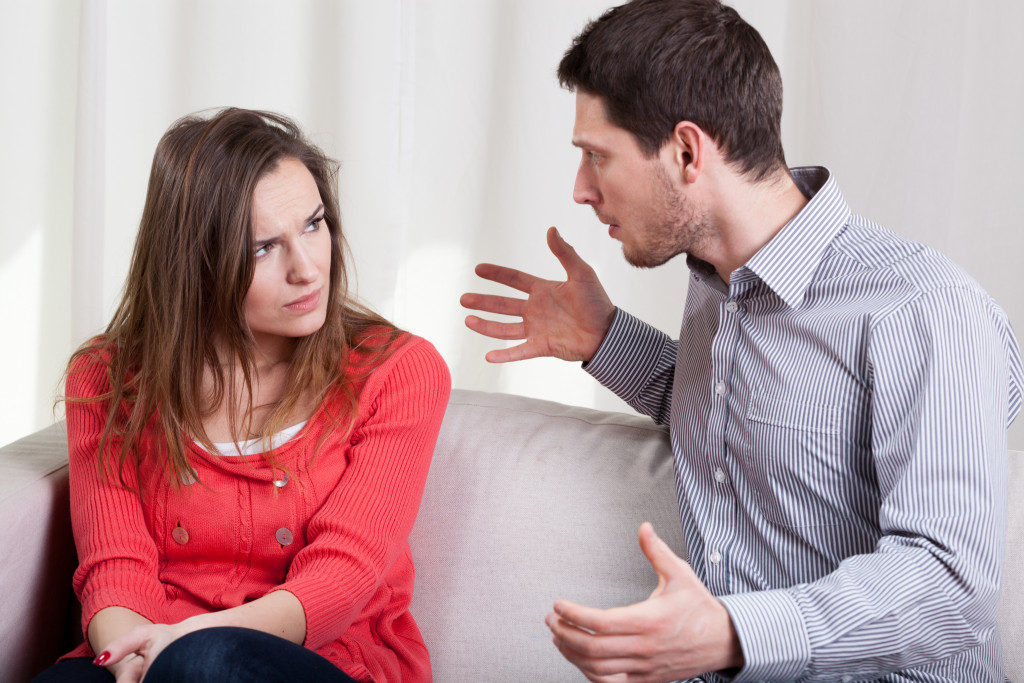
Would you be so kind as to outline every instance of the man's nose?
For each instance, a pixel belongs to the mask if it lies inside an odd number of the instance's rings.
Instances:
[[[580,166],[577,172],[573,192],[573,199],[577,204],[596,206],[600,200],[600,194],[591,179],[589,170],[585,166],[585,162],[581,162]]]

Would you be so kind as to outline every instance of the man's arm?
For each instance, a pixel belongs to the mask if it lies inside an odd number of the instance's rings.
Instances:
[[[1019,376],[1019,355],[1001,336],[1006,321],[993,314],[990,299],[956,286],[931,291],[873,324],[866,353],[872,393],[870,453],[878,481],[878,539],[872,552],[848,556],[830,573],[817,580],[780,589],[723,596],[742,644],[747,665],[736,680],[783,680],[834,681],[842,678],[875,679],[901,669],[922,669],[957,680],[958,656],[973,648],[990,648],[982,656],[998,666],[993,643],[1006,514],[1006,428],[1015,411],[1012,377]]]

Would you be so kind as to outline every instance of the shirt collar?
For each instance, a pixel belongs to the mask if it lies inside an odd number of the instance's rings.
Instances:
[[[743,278],[742,270],[748,270],[762,280],[790,307],[796,307],[801,303],[828,246],[851,218],[851,212],[830,171],[823,167],[801,167],[791,169],[793,180],[809,200],[808,204],[792,219],[740,269],[730,279]]]

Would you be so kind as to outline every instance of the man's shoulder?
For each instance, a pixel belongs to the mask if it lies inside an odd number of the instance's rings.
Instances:
[[[896,233],[860,216],[853,216],[846,229],[838,235],[832,246],[837,257],[847,261],[847,268],[854,270],[861,276],[871,276],[877,284],[885,283],[911,297],[943,289],[958,288],[978,293],[987,297],[982,287],[962,268],[950,258],[936,249]]]

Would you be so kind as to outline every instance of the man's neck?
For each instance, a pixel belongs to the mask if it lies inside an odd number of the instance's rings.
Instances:
[[[714,236],[696,256],[714,266],[722,280],[728,284],[731,274],[746,263],[807,205],[808,200],[794,182],[788,171],[783,170],[769,179],[753,182],[734,173],[721,175],[707,207],[709,216],[714,223]]]

